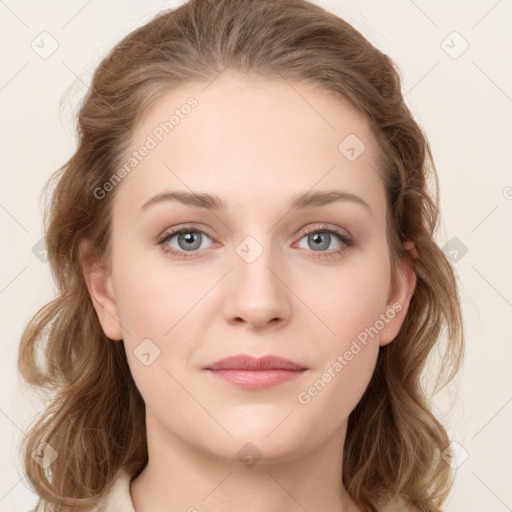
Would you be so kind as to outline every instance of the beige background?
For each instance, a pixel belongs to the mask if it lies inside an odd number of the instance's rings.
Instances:
[[[407,102],[430,139],[440,180],[443,223],[437,240],[452,256],[460,285],[467,335],[467,355],[464,368],[455,386],[436,398],[436,408],[447,425],[458,452],[455,463],[456,481],[446,512],[506,511],[512,509],[512,461],[512,376],[509,368],[512,357],[512,278],[510,267],[512,240],[512,65],[512,2],[508,0],[396,0],[385,2],[374,0],[324,0],[315,2],[347,20],[396,61],[401,70]],[[74,151],[74,114],[99,59],[125,34],[150,19],[157,11],[182,3],[151,1],[44,1],[8,0],[0,2],[0,33],[2,53],[0,75],[0,157],[0,223],[2,246],[0,272],[0,323],[2,334],[0,417],[0,512],[28,511],[35,505],[35,497],[28,488],[15,450],[32,416],[42,405],[20,390],[16,369],[17,348],[21,331],[31,315],[53,297],[54,289],[47,263],[37,256],[37,244],[42,236],[42,215],[41,190],[50,173],[65,162]],[[53,44],[59,47],[48,57]]]

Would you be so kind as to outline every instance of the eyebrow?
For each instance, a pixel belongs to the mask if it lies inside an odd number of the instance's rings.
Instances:
[[[154,196],[144,203],[140,209],[142,211],[153,205],[168,202],[177,202],[185,205],[190,206],[213,210],[221,210],[226,208],[226,203],[218,196],[206,193],[182,191],[174,191],[170,192],[164,192]],[[300,210],[318,207],[337,202],[352,202],[363,206],[371,212],[370,206],[360,197],[352,193],[336,190],[325,190],[327,191],[305,192],[292,197],[288,207],[292,210]]]

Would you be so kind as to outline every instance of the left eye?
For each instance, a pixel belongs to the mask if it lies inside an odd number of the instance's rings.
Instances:
[[[308,247],[301,247],[303,248],[324,251],[329,249],[329,246],[333,239],[333,236],[342,242],[347,243],[347,239],[343,235],[332,230],[316,230],[308,233],[303,236],[300,240],[306,239],[306,243],[308,244]],[[340,246],[336,247],[331,247],[331,249],[336,249],[340,247]]]

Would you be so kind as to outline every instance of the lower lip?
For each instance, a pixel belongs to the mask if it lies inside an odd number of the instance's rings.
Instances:
[[[283,369],[267,370],[245,370],[234,369],[230,370],[207,370],[217,377],[245,389],[263,389],[273,387],[283,383],[288,382],[301,376],[306,370],[287,370]]]

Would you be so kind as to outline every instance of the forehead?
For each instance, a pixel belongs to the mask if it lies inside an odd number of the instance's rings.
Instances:
[[[235,208],[287,201],[290,197],[309,190],[335,188],[361,196],[383,214],[384,189],[377,171],[378,146],[365,118],[345,100],[310,84],[287,81],[283,79],[272,81],[233,74],[221,75],[209,84],[187,84],[165,93],[135,128],[125,160],[126,175],[116,191],[116,202],[138,208],[154,194],[174,189],[212,193],[223,198]]]

